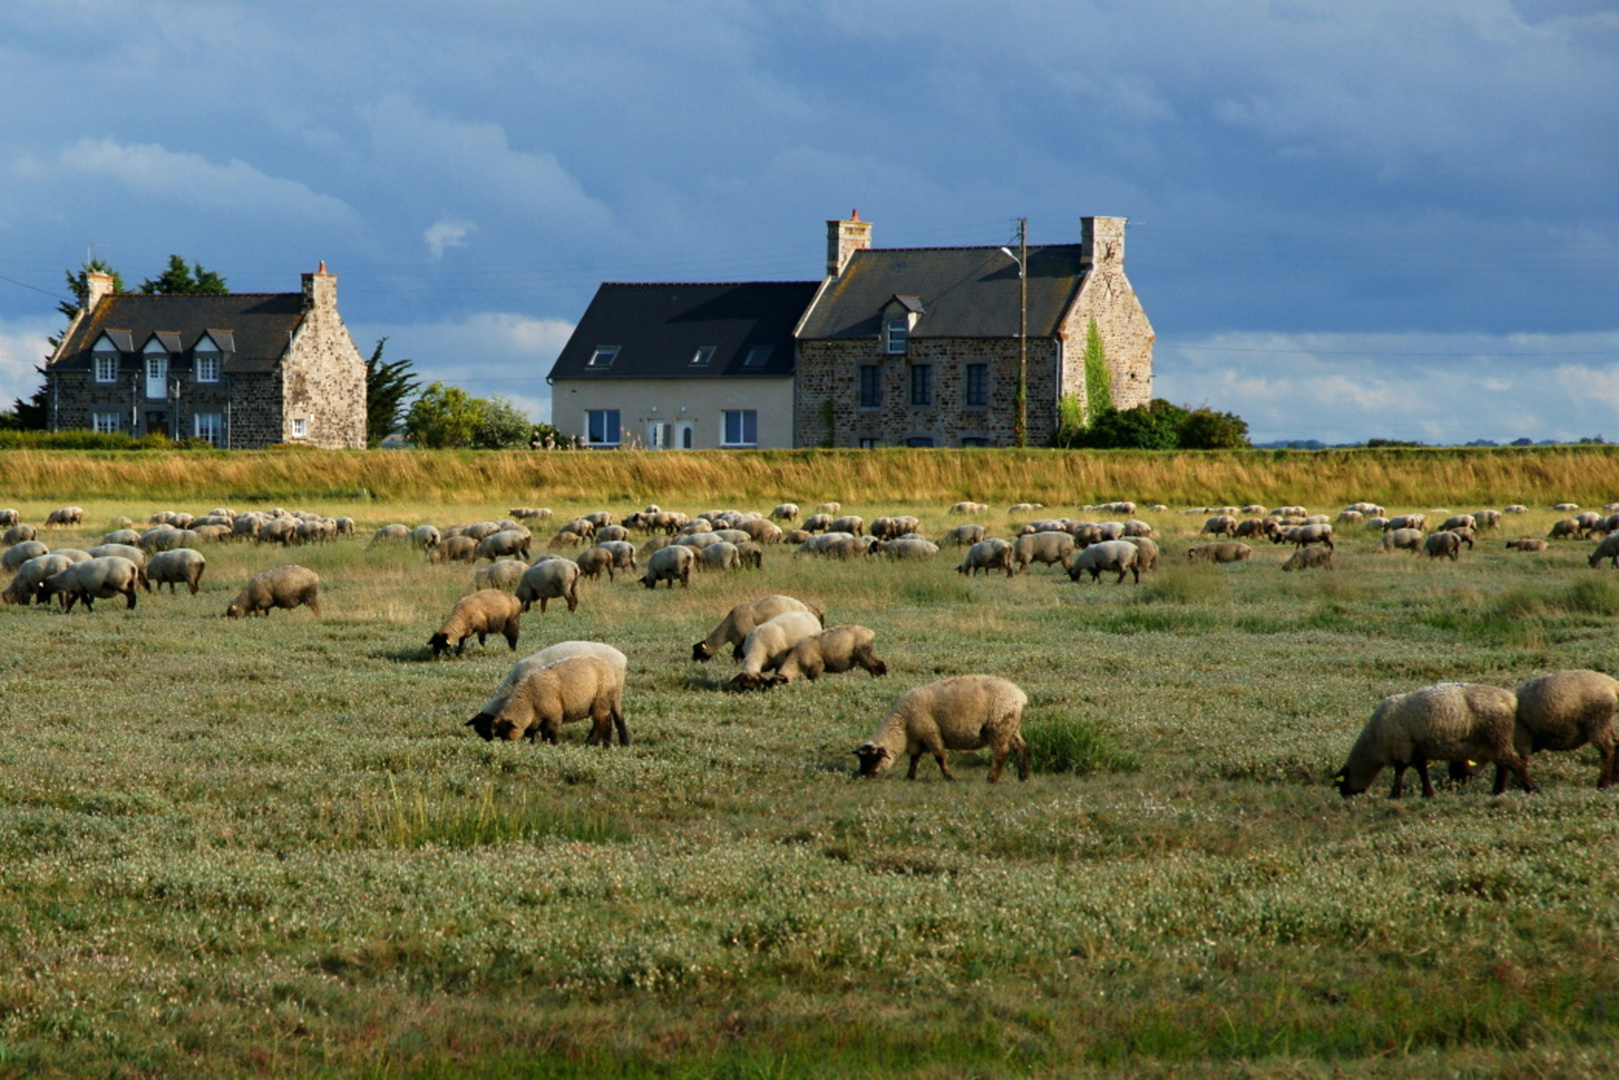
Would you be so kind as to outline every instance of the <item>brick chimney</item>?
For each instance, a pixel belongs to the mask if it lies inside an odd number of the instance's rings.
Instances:
[[[92,313],[104,297],[113,295],[115,287],[114,278],[109,274],[98,272],[86,272],[83,276],[84,299],[83,310],[87,313]]]
[[[305,312],[317,307],[336,313],[337,276],[327,272],[325,262],[321,261],[317,272],[302,274],[302,288]]]
[[[827,276],[834,277],[840,274],[855,251],[871,248],[872,223],[860,221],[857,208],[848,220],[828,220],[827,225]]]
[[[1082,263],[1088,270],[1104,266],[1121,271],[1124,263],[1124,233],[1127,219],[1120,217],[1082,217],[1081,222],[1081,233]]]

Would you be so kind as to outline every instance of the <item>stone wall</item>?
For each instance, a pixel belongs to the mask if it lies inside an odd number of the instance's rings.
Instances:
[[[1060,330],[1067,344],[1068,360],[1064,371],[1063,392],[1086,400],[1084,352],[1089,321],[1095,317],[1109,371],[1113,407],[1123,410],[1149,404],[1153,395],[1153,345],[1156,335],[1124,271],[1123,218],[1088,218],[1083,221],[1082,239],[1090,265],[1078,297]]]
[[[324,263],[320,273],[303,275],[306,313],[283,359],[281,429],[275,441],[295,442],[324,448],[364,448],[366,444],[366,364],[339,315],[336,306],[336,276],[324,272]],[[308,428],[304,437],[294,439],[294,420],[305,419]]]

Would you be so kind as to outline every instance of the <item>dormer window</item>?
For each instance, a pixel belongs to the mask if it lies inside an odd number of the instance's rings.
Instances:
[[[906,353],[908,340],[909,322],[908,318],[901,317],[888,320],[885,327],[885,352],[890,355],[902,355]]]
[[[214,383],[219,381],[222,367],[222,351],[210,335],[205,333],[194,348],[194,381],[201,383]]]
[[[620,349],[620,346],[597,346],[586,366],[592,368],[606,368],[612,365]]]
[[[145,396],[149,399],[165,399],[168,395],[169,350],[159,336],[154,335],[143,348],[143,359],[145,375]]]
[[[710,364],[717,350],[716,346],[706,345],[698,348],[690,360],[690,365],[694,367],[702,367]]]
[[[108,383],[116,381],[118,372],[119,350],[109,337],[105,334],[92,346],[92,356],[95,382]]]
[[[746,368],[762,367],[767,364],[774,350],[771,345],[754,345],[747,353],[742,366]]]

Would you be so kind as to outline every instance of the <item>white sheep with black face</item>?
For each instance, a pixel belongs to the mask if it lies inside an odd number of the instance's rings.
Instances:
[[[1414,767],[1420,776],[1424,798],[1434,795],[1426,764],[1432,760],[1492,762],[1516,775],[1526,789],[1535,790],[1527,771],[1527,756],[1515,747],[1518,701],[1513,691],[1481,684],[1443,683],[1383,698],[1372,714],[1335,779],[1339,792],[1346,797],[1364,792],[1385,767],[1395,769],[1391,798],[1400,798],[1405,769]],[[1504,779],[1498,778],[1496,792],[1504,789]]]
[[[1029,752],[1020,730],[1027,694],[1009,680],[991,675],[961,675],[922,686],[901,695],[869,740],[854,751],[860,763],[861,776],[875,777],[893,765],[903,753],[911,758],[907,778],[914,780],[922,753],[933,754],[946,780],[955,780],[944,755],[947,750],[971,750],[989,746],[994,756],[988,778],[991,783],[998,781],[1008,754],[1016,753],[1020,780],[1029,779]]]

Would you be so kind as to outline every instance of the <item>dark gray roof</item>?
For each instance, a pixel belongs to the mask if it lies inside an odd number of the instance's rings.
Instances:
[[[550,379],[637,378],[780,377],[793,375],[795,360],[793,333],[820,282],[750,282],[669,284],[602,283],[550,373]],[[618,347],[609,366],[589,366],[593,355],[601,347]],[[692,364],[699,350],[710,347],[715,350],[706,364]],[[769,347],[769,355],[760,362],[755,347]],[[756,363],[746,363],[752,352]]]
[[[835,339],[879,336],[882,308],[897,299],[910,309],[910,299],[919,299],[922,312],[909,332],[912,338],[981,338],[1014,336],[1018,333],[1019,291],[1017,264],[997,247],[964,248],[866,249],[855,251],[840,276],[829,285],[806,320],[800,339]],[[1081,245],[1045,245],[1028,248],[1028,334],[1037,337],[1054,337],[1082,282]]]
[[[50,366],[61,370],[89,367],[91,346],[106,332],[122,353],[139,353],[154,335],[174,352],[190,353],[206,331],[225,350],[224,369],[227,373],[270,370],[278,363],[305,314],[303,293],[262,294],[230,293],[218,295],[158,295],[128,294],[105,297],[64,342]]]

